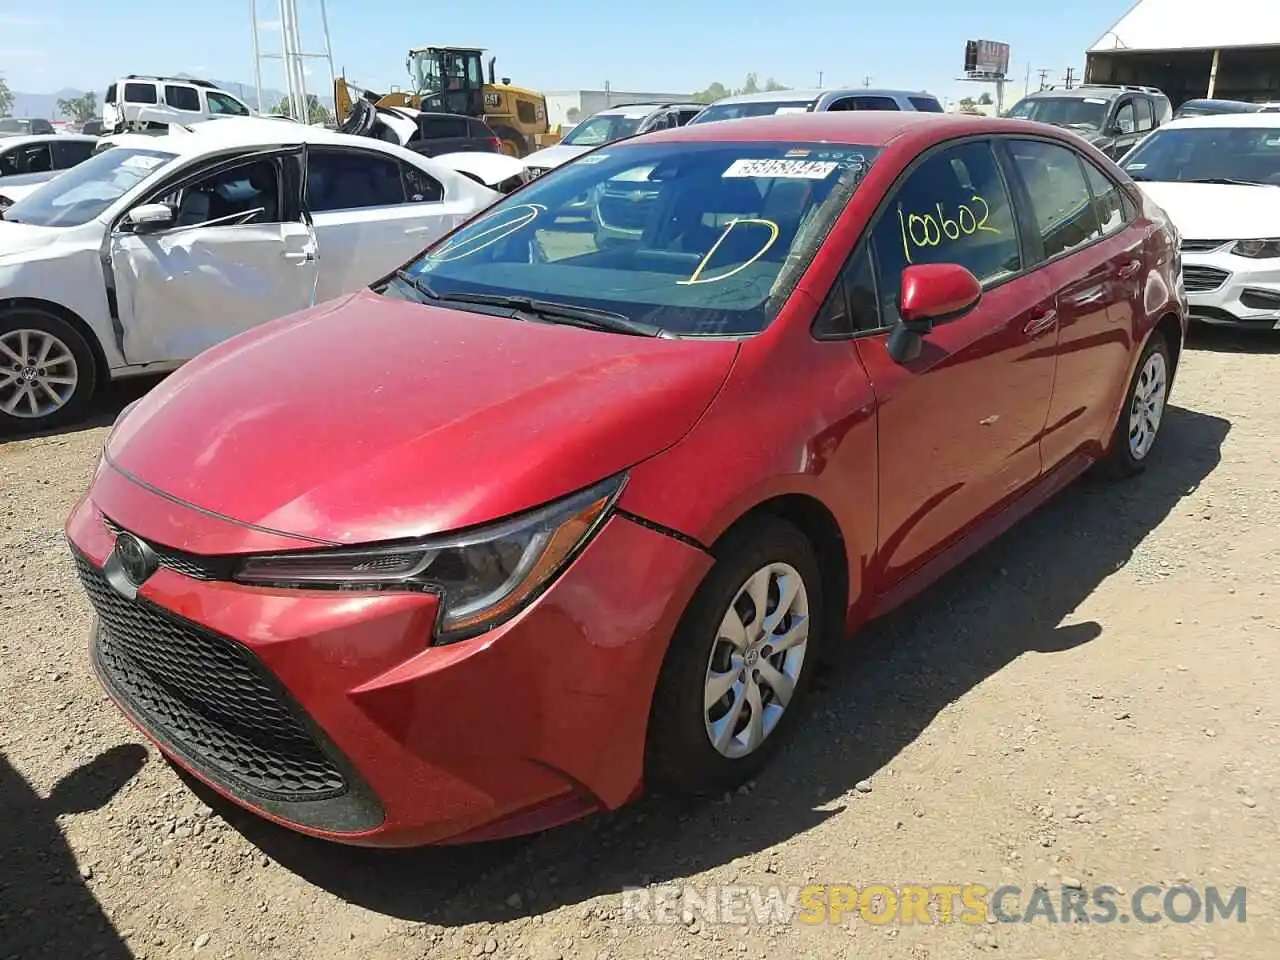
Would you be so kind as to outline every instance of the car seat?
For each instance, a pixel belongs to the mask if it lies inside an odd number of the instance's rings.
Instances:
[[[251,221],[261,223],[273,223],[279,220],[278,186],[275,168],[268,163],[256,163],[249,168],[248,180],[251,187],[257,192],[258,196],[250,205],[248,209],[262,206],[263,212],[252,218]]]
[[[211,219],[212,207],[210,194],[204,191],[187,189],[184,193],[174,223],[175,227],[193,226],[206,222]]]

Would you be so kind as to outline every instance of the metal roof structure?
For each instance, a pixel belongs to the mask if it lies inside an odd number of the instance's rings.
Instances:
[[[1280,45],[1280,3],[1257,0],[1139,0],[1118,22],[1089,48],[1088,53],[1134,51],[1210,50]]]

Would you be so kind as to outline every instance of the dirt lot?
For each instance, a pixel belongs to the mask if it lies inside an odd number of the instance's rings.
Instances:
[[[1203,334],[1187,354],[1151,471],[1126,485],[1080,484],[901,612],[870,629],[819,691],[808,724],[757,785],[721,802],[683,807],[663,797],[528,841],[481,848],[384,853],[328,847],[203,804],[107,703],[88,673],[84,642],[90,619],[61,538],[61,523],[89,477],[105,427],[0,445],[0,958],[13,957],[496,958],[787,957],[937,960],[971,957],[1273,960],[1280,955],[1280,751],[1280,441],[1280,340]],[[623,886],[683,884],[1013,884],[1024,888],[1111,884],[1131,895],[1145,884],[1247,887],[1247,922],[878,924],[850,918],[842,925],[645,924],[620,916]],[[110,398],[101,420],[107,423],[135,386]]]

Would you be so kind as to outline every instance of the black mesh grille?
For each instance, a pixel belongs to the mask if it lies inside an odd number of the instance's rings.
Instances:
[[[162,741],[170,744],[234,788],[271,800],[317,800],[343,793],[347,785],[341,772],[311,737],[276,682],[246,649],[229,639],[178,620],[144,599],[127,600],[111,588],[101,571],[76,554],[77,570],[100,620],[94,656],[103,678],[140,722]]]
[[[1221,240],[1207,240],[1185,239],[1181,242],[1180,249],[1185,252],[1206,252],[1218,249],[1220,247],[1225,245],[1229,241]]]

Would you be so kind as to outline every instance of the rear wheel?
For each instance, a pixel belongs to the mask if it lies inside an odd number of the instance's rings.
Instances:
[[[1102,472],[1113,478],[1132,476],[1142,471],[1156,442],[1167,404],[1172,367],[1168,344],[1159,332],[1155,332],[1150,337],[1140,357],[1115,428],[1107,456],[1099,465]]]
[[[0,432],[9,433],[44,429],[79,419],[84,415],[95,389],[97,372],[93,353],[83,336],[67,321],[53,314],[33,308],[21,308],[0,314]]]
[[[805,536],[793,526],[774,517],[759,517],[730,534],[715,551],[719,559],[693,599],[676,632],[662,668],[650,716],[647,752],[648,777],[678,791],[697,794],[726,792],[754,775],[765,763],[794,722],[813,673],[822,616],[822,586],[817,556]]]

